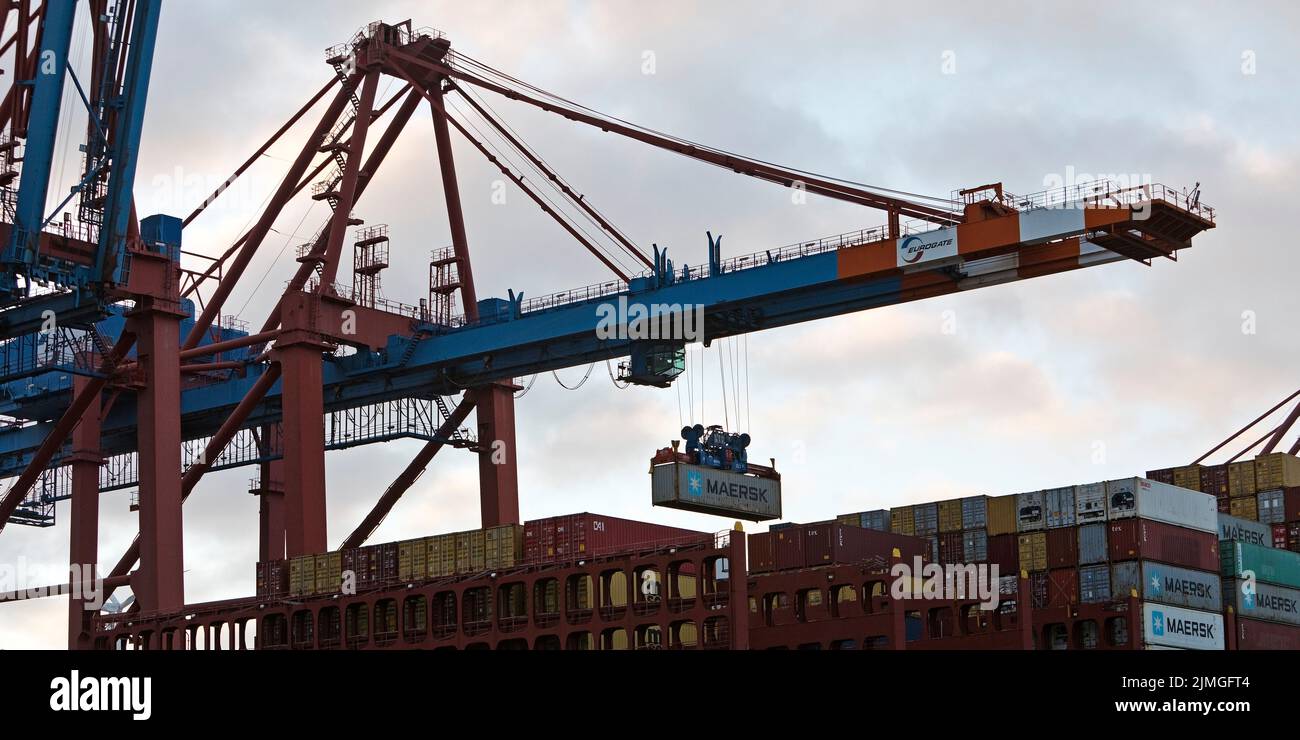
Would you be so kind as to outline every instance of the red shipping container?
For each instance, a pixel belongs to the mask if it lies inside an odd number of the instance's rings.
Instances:
[[[1002,575],[1019,575],[1018,534],[1007,534],[988,536],[988,560],[990,564],[997,564]]]
[[[1272,524],[1272,547],[1284,550],[1288,549],[1288,524]]]
[[[805,525],[799,528],[804,537],[803,549],[805,556],[805,565],[812,566],[831,564],[851,564],[865,562],[875,558],[890,560],[893,549],[898,549],[902,560],[909,563],[917,556],[927,559],[928,544],[926,539],[835,523],[814,525]],[[959,556],[962,548],[961,535],[957,533],[956,547]]]
[[[1078,535],[1077,530],[1074,526],[1047,530],[1046,544],[1048,565],[1049,569],[1077,567],[1078,563]]]
[[[1227,464],[1203,466],[1200,472],[1201,492],[1213,495],[1227,497],[1229,492],[1228,468]]]
[[[773,571],[776,567],[774,542],[776,532],[751,533],[747,537],[747,542],[749,566],[749,570],[756,573]]]
[[[1288,545],[1287,549],[1294,552],[1300,552],[1300,522],[1288,523]]]
[[[1163,469],[1147,471],[1145,477],[1150,480],[1167,484],[1174,485],[1174,468]]]
[[[371,557],[377,557],[379,561],[377,566],[379,583],[389,583],[397,580],[399,575],[398,564],[398,543],[387,543],[375,547],[376,552]]]
[[[955,564],[964,562],[963,534],[961,531],[944,533],[939,534],[939,562],[946,564]]]
[[[1066,607],[1079,602],[1079,580],[1077,567],[1051,570],[1047,572],[1047,607]]]
[[[372,555],[376,550],[375,546],[344,550],[341,555],[341,567],[343,571],[352,571],[355,575],[357,588],[368,587],[379,583],[378,559]]]
[[[804,526],[797,526],[791,528],[778,531],[775,538],[775,561],[777,570],[788,570],[801,569],[805,567],[808,559],[805,550]]]
[[[1284,511],[1285,521],[1290,522],[1300,522],[1300,487],[1293,487],[1284,489]]]
[[[1242,650],[1300,650],[1300,626],[1238,618],[1236,627],[1237,649]]]
[[[1198,570],[1217,572],[1220,567],[1217,534],[1198,531],[1144,519],[1127,519],[1110,522],[1108,526],[1108,542],[1112,561],[1135,560],[1151,560]]]
[[[1049,597],[1049,573],[1044,571],[1030,573],[1030,591],[1033,608],[1047,608]]]
[[[582,512],[575,514],[528,521],[524,523],[525,559],[530,561],[571,560],[611,555],[657,547],[700,542],[712,536],[708,533]]]

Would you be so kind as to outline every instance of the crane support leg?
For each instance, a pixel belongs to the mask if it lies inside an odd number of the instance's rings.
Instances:
[[[286,530],[286,555],[290,557],[327,552],[325,472],[323,383],[321,353],[327,348],[306,338],[285,347],[283,338],[276,349],[283,372],[282,392],[284,457],[283,464]]]
[[[519,523],[517,459],[515,432],[514,394],[520,387],[510,382],[499,382],[474,389],[478,430],[481,516],[483,527]]]
[[[138,393],[138,437],[140,493],[140,569],[131,586],[143,611],[175,611],[184,606],[183,568],[181,451],[179,330],[183,314],[175,303],[157,298],[147,298],[129,316],[138,340],[138,364],[147,377]]]
[[[286,528],[284,488],[284,463],[282,459],[260,463],[259,505],[259,560],[262,562],[285,559]],[[268,454],[284,454],[279,441],[277,425],[269,425],[262,428],[264,452]]]
[[[94,612],[86,609],[85,588],[84,584],[95,577],[98,560],[99,474],[103,459],[100,454],[100,417],[101,405],[99,393],[95,392],[72,436],[70,526],[70,564],[72,568],[70,583],[73,587],[68,605],[68,649],[89,649],[91,645],[91,628],[90,619]],[[91,381],[82,375],[74,378],[74,393],[81,393]]]

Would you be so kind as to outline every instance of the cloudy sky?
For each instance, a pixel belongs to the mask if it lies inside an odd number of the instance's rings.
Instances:
[[[441,28],[461,52],[592,108],[703,143],[845,178],[934,196],[996,180],[1017,194],[1109,173],[1187,188],[1200,181],[1203,201],[1218,208],[1218,226],[1175,262],[1123,263],[755,334],[746,341],[749,394],[721,399],[717,349],[693,350],[694,414],[682,390],[617,389],[600,365],[576,392],[543,375],[518,403],[521,512],[525,519],[586,510],[708,530],[727,528],[729,520],[650,508],[647,461],[688,420],[746,426],[756,459],[774,457],[784,476],[786,518],[808,522],[846,512],[980,493],[999,494],[1114,478],[1190,461],[1295,388],[1294,281],[1300,260],[1287,235],[1298,157],[1296,11],[1286,5],[1199,3],[1045,3],[706,2],[223,2],[170,3],[164,8],[136,191],[141,213],[186,214],[329,78],[322,51],[376,17]],[[490,97],[494,108],[637,243],[666,245],[679,264],[704,261],[706,229],[724,235],[724,257],[880,224],[877,212],[816,198],[795,206],[786,191]],[[491,200],[499,173],[461,140],[456,151],[479,296],[541,295],[608,279],[609,273],[512,186],[503,206]],[[411,304],[425,296],[428,251],[450,244],[427,109],[422,108],[355,211],[368,222],[391,225],[393,260],[383,285],[387,297]],[[246,490],[251,469],[208,475],[185,509],[186,589],[190,602],[249,595],[257,551],[257,506]],[[371,540],[386,541],[469,528],[478,524],[475,460],[468,453],[445,451]],[[330,542],[340,542],[420,445],[395,442],[330,456]],[[304,197],[283,214],[227,306],[259,325],[294,268],[293,248],[320,228],[327,210]],[[229,195],[185,232],[186,248],[215,255],[241,233],[294,157],[306,129],[274,146]],[[0,606],[0,648],[61,647],[66,637],[63,600]],[[0,562],[50,568],[66,563],[67,526],[48,529],[9,527],[0,538]],[[125,492],[102,499],[101,559],[114,563],[136,530]],[[584,367],[558,373],[566,386],[582,380]]]

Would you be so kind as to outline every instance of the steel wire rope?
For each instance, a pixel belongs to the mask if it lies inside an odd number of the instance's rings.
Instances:
[[[619,381],[616,378],[610,364],[610,359],[606,357],[605,362],[609,376],[615,387],[621,390],[628,388],[631,384],[630,382],[626,382],[620,385]]]
[[[558,372],[554,370],[551,371],[558,384],[566,390],[575,391],[579,389],[586,383],[593,371],[595,363],[593,361],[589,366],[581,381],[580,380],[576,386],[570,387],[565,385],[558,375]]]

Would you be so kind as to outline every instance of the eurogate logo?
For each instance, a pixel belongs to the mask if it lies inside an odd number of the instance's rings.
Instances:
[[[912,236],[905,239],[900,246],[900,250],[903,255],[909,255],[902,258],[905,263],[914,264],[924,257],[925,251],[925,246],[923,245],[919,248],[914,247],[922,240],[916,236]]]
[[[924,260],[938,260],[958,257],[957,232],[953,228],[941,228],[933,231],[907,236],[897,241],[897,266],[901,267],[917,264]]]

